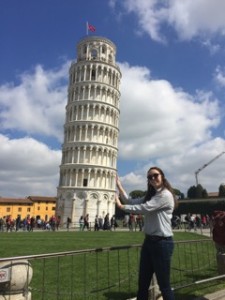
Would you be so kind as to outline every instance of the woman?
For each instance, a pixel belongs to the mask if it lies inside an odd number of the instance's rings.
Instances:
[[[127,195],[121,184],[119,178],[117,178],[117,186],[120,196],[124,203],[129,203],[123,205],[116,194],[116,203],[119,208],[128,212],[136,214],[144,214],[144,225],[145,239],[141,251],[139,275],[137,300],[148,300],[148,291],[153,274],[155,273],[162,296],[164,300],[174,300],[174,295],[170,285],[170,269],[171,261],[174,245],[172,236],[173,236],[171,225],[172,214],[175,206],[175,199],[173,191],[162,170],[156,166],[149,169],[147,176],[147,183],[148,189],[145,197],[136,199],[128,199]]]

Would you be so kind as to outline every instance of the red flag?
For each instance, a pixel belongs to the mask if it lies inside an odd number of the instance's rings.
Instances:
[[[96,29],[93,25],[89,24],[88,25],[88,30],[92,32],[95,32],[96,30]]]

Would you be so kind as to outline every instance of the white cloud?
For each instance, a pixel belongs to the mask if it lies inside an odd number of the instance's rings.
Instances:
[[[223,138],[213,139],[212,134],[212,129],[217,127],[220,121],[220,112],[217,99],[210,92],[198,91],[193,96],[180,89],[175,88],[167,81],[152,78],[150,70],[145,67],[131,66],[126,63],[121,63],[120,67],[123,75],[121,87],[121,105],[119,155],[121,161],[125,160],[138,161],[140,166],[122,178],[128,191],[141,188],[145,189],[146,181],[146,170],[153,164],[163,168],[175,186],[183,191],[194,183],[194,171],[217,154],[225,149],[225,143]],[[64,81],[67,76],[65,65],[57,70],[45,70],[39,66],[35,68],[35,72],[21,76],[21,82],[17,86],[8,84],[0,87],[0,116],[1,120],[0,151],[0,187],[2,196],[55,195],[59,179],[59,169],[61,153],[61,149],[56,151],[51,149],[49,140],[56,137],[60,140],[63,133],[63,124],[65,117],[66,92],[67,86]],[[201,177],[208,185],[207,190],[212,191],[217,190],[220,175],[211,177],[212,173],[202,172]],[[216,163],[211,166],[214,174],[225,175],[223,169]],[[43,135],[49,146],[34,139],[38,134]],[[18,132],[24,131],[24,137],[15,139],[14,135]],[[11,138],[4,135],[7,129],[11,129]],[[221,158],[220,163],[225,159]]]
[[[213,55],[217,53],[221,50],[221,45],[217,43],[213,43],[210,39],[206,39],[202,41],[202,45],[208,49],[211,55]]]
[[[153,159],[157,157],[166,156],[183,151],[187,151],[196,144],[199,144],[211,139],[211,129],[219,124],[220,118],[220,114],[218,102],[211,93],[207,93],[203,91],[199,91],[193,96],[181,90],[176,90],[168,81],[152,79],[147,69],[142,67],[131,67],[127,64],[120,64],[123,76],[121,88],[121,107],[120,136],[120,157],[128,159]]]
[[[217,0],[216,2],[209,0],[170,0],[166,1],[148,0],[125,0],[122,2],[114,0],[112,7],[117,8],[115,4],[122,5],[127,13],[132,13],[137,16],[139,24],[139,30],[148,34],[154,41],[165,42],[167,37],[161,32],[164,25],[174,29],[178,37],[182,40],[189,40],[195,37],[200,37],[204,40],[207,35],[212,37],[216,35],[220,35],[224,36],[225,28],[225,17],[224,19],[225,3],[223,0]]]
[[[59,179],[59,167],[61,156],[61,151],[49,149],[46,145],[28,137],[21,138],[21,139],[10,139],[0,134],[0,163],[1,167],[0,172],[0,188],[1,192],[0,196],[9,197],[25,197],[31,195],[56,196],[57,190],[56,190]]]
[[[67,84],[64,80],[68,78],[68,72],[69,62],[67,62],[56,70],[44,70],[42,66],[38,65],[33,72],[25,73],[20,76],[20,81],[18,85],[10,84],[5,84],[0,87],[0,125],[2,130],[15,129],[31,134],[42,134],[55,137],[62,142],[62,128],[63,124],[67,92]]]
[[[0,86],[0,126],[2,135],[0,135],[0,163],[1,167],[0,174],[0,188],[1,192],[0,196],[11,197],[34,195],[44,195],[55,196],[57,192],[56,189],[59,179],[59,168],[61,153],[61,149],[56,151],[49,148],[52,142],[47,139],[62,141],[63,135],[63,125],[65,117],[65,107],[67,100],[68,74],[69,62],[65,62],[60,68],[51,70],[46,70],[39,65],[32,71],[21,74],[17,85],[10,83]],[[49,146],[33,138],[34,136],[38,136],[49,144]],[[4,136],[5,132],[10,133],[9,136]],[[21,138],[14,138],[14,136],[25,136]]]
[[[169,20],[169,24],[174,27],[178,35],[182,39],[190,39],[197,36],[206,34],[213,35],[218,33],[224,35],[225,23],[224,15],[225,7],[225,2],[222,0],[218,0],[216,3],[210,0],[195,0],[197,1],[187,0],[182,1],[176,0],[170,0],[169,3],[168,12]]]
[[[225,87],[225,70],[220,67],[222,66],[217,66],[214,73],[214,79],[219,86],[221,87]]]
[[[176,89],[167,81],[152,78],[148,69],[144,67],[130,66],[126,63],[120,65],[121,70],[123,75],[121,89],[120,143],[119,144],[119,154],[120,160],[137,161],[142,162],[142,166],[123,176],[121,179],[128,192],[137,189],[146,189],[146,173],[149,167],[153,165],[157,165],[163,169],[167,175],[173,186],[185,193],[190,186],[196,184],[195,179],[195,171],[213,158],[221,152],[225,150],[225,140],[218,137],[214,138],[211,131],[220,124],[220,120],[222,116],[218,101],[211,92],[197,90],[195,95],[191,95],[180,89]],[[225,174],[224,167],[225,155],[211,164],[199,174],[200,182],[208,191],[217,191],[220,184],[224,182]]]
[[[219,184],[225,184],[225,171],[224,167],[225,161],[225,154],[217,158],[218,155],[225,151],[225,140],[221,138],[215,138],[199,146],[194,147],[188,151],[183,151],[153,160],[150,160],[143,164],[142,168],[136,170],[121,177],[121,180],[125,188],[129,192],[138,189],[147,190],[146,178],[147,170],[152,166],[157,166],[162,168],[167,178],[174,188],[178,189],[182,192],[186,194],[187,190],[190,186],[196,185],[196,181],[195,172],[200,168],[206,165],[198,174],[198,183],[202,185],[209,192],[218,192]]]

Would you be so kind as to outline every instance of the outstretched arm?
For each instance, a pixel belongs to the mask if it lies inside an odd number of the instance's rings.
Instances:
[[[124,200],[126,201],[128,198],[127,194],[123,187],[119,178],[117,174],[116,178],[116,182],[117,188],[119,192],[119,193],[123,199]]]
[[[115,194],[115,201],[118,208],[123,209],[124,209],[124,206],[121,202],[117,194]]]

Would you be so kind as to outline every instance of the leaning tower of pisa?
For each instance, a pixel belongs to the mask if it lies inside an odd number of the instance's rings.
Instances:
[[[81,215],[89,214],[89,221],[93,222],[96,215],[103,217],[108,213],[113,216],[115,208],[115,183],[117,162],[119,123],[119,103],[120,95],[119,88],[121,77],[121,73],[119,68],[116,63],[116,46],[108,38],[93,36],[87,36],[77,44],[77,57],[76,62],[72,63],[69,72],[68,101],[66,107],[66,117],[64,127],[64,141],[62,147],[62,159],[60,167],[60,176],[57,194],[57,199],[56,214],[61,217],[61,220],[64,224],[69,217],[72,222],[78,222]]]

